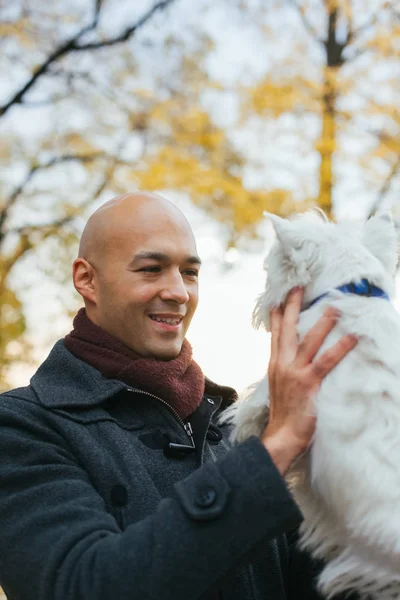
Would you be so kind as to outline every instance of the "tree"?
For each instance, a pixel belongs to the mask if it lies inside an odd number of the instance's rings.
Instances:
[[[332,213],[336,193],[340,193],[345,179],[343,172],[350,160],[354,166],[350,174],[353,179],[357,168],[363,170],[362,176],[373,186],[375,198],[369,200],[374,208],[381,202],[399,168],[399,92],[398,80],[400,29],[399,13],[392,2],[359,3],[354,0],[322,0],[318,3],[312,2],[291,0],[278,25],[272,28],[273,34],[286,38],[289,50],[281,59],[272,63],[263,80],[251,90],[252,108],[263,119],[285,119],[289,115],[298,121],[311,118],[310,133],[301,128],[300,135],[310,140],[318,157],[318,174],[314,193],[303,201],[320,206],[328,215]],[[297,17],[297,25],[301,25],[303,35],[293,37],[293,26],[287,26],[294,13]],[[339,170],[341,174],[341,186],[336,186]],[[352,151],[346,149],[351,145]]]
[[[67,248],[76,241],[76,218],[99,197],[112,177],[118,158],[117,152],[124,140],[117,140],[114,153],[96,140],[114,129],[103,120],[95,135],[85,135],[90,132],[86,124],[83,129],[62,121],[66,112],[73,104],[79,110],[83,83],[96,85],[89,72],[74,61],[78,55],[91,54],[86,66],[94,65],[95,55],[107,49],[119,47],[132,38],[158,14],[168,9],[174,0],[163,0],[154,4],[114,35],[106,35],[99,25],[103,8],[103,0],[96,0],[91,16],[78,11],[74,14],[64,8],[61,2],[48,6],[43,1],[30,8],[22,3],[0,7],[5,16],[1,24],[3,59],[2,69],[5,74],[17,70],[12,89],[0,109],[1,124],[3,129],[2,143],[0,151],[9,172],[2,185],[0,207],[0,351],[2,358],[0,365],[0,386],[4,386],[8,365],[19,358],[27,358],[26,322],[23,305],[11,281],[13,271],[27,255],[54,237]],[[61,176],[66,180],[73,175],[92,179],[85,190],[71,200],[69,191],[58,191],[54,179]],[[30,116],[39,107],[40,117],[54,121],[44,130],[38,123],[39,135],[27,136],[25,128]],[[92,106],[100,102],[101,92],[97,90],[89,97]],[[133,115],[129,115],[132,130],[141,130]],[[120,63],[132,61],[132,54],[123,54]],[[63,26],[60,16],[71,21],[70,26]],[[18,120],[22,117],[26,122],[20,126]],[[118,64],[117,76],[123,71]],[[50,184],[48,175],[54,177]]]
[[[205,0],[195,4],[189,0],[144,0],[133,4],[127,0],[90,0],[70,5],[60,0],[21,0],[0,4],[0,58],[4,95],[0,109],[0,153],[5,167],[0,192],[0,336],[0,385],[5,385],[8,365],[28,355],[26,300],[17,276],[38,268],[63,284],[70,278],[65,266],[71,260],[84,217],[104,200],[135,188],[179,190],[188,194],[193,202],[219,222],[227,248],[255,238],[264,210],[284,215],[318,204],[330,212],[335,201],[348,187],[347,164],[353,163],[352,178],[362,172],[376,187],[370,203],[382,201],[398,171],[399,105],[393,68],[398,68],[399,14],[392,4],[382,2],[372,10],[358,11],[357,0],[320,0],[316,2],[280,2]],[[234,68],[230,77],[225,77],[226,58],[219,60],[219,68],[211,66],[229,42],[220,32],[231,33]],[[257,52],[245,63],[235,45],[249,43],[258,38]],[[367,150],[358,143],[351,156],[346,149],[358,138]],[[384,94],[373,84],[378,76],[385,84]],[[251,65],[257,65],[258,75],[249,75]]]
[[[43,269],[51,270],[55,252],[67,252],[75,245],[83,212],[105,198],[138,187],[149,189],[171,188],[189,192],[192,199],[226,226],[227,245],[234,244],[240,235],[254,235],[254,228],[266,208],[279,213],[286,198],[285,190],[247,190],[243,183],[245,157],[235,149],[226,132],[214,122],[202,104],[204,93],[220,86],[208,76],[203,64],[213,42],[201,29],[187,43],[177,34],[166,34],[160,43],[155,37],[136,39],[157,17],[162,25],[175,0],[163,0],[149,5],[126,24],[116,23],[121,3],[97,1],[73,12],[62,3],[36,2],[32,9],[22,3],[3,8],[3,72],[9,72],[17,66],[12,88],[0,108],[0,117],[4,131],[1,153],[10,171],[3,184],[0,211],[0,349],[3,358],[0,370],[0,386],[10,364],[26,355],[26,321],[23,303],[11,277],[28,256],[44,246],[49,249]],[[168,62],[167,72],[157,65],[149,78],[141,59],[146,53],[146,45],[158,45],[164,62]],[[67,276],[64,270],[57,274],[53,274],[62,284]],[[32,115],[41,120],[30,129]]]

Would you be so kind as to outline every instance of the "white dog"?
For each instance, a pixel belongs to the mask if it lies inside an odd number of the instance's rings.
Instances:
[[[347,333],[357,334],[359,343],[324,380],[315,401],[317,424],[311,448],[292,467],[288,479],[304,516],[301,532],[301,544],[316,557],[325,559],[325,566],[318,580],[319,590],[329,598],[344,590],[357,590],[361,596],[379,600],[400,599],[400,318],[388,298],[394,294],[394,278],[397,262],[397,244],[395,228],[389,215],[375,216],[362,225],[351,223],[333,224],[315,213],[309,213],[290,221],[271,215],[277,239],[263,265],[268,272],[265,290],[259,298],[254,313],[255,326],[264,325],[268,331],[270,309],[283,303],[290,289],[296,286],[304,286],[305,292],[298,327],[300,341],[330,305],[340,310],[341,317],[321,348],[320,354]],[[268,420],[268,382],[266,377],[253,386],[249,396],[240,400],[229,409],[225,418],[234,422],[234,439],[239,442],[251,435],[260,435]]]

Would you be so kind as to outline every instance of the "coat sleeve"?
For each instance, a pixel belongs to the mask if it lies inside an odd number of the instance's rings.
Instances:
[[[222,461],[205,465],[177,484],[171,496],[162,500],[154,513],[121,531],[112,515],[107,512],[104,501],[92,485],[88,475],[74,458],[61,435],[46,423],[45,418],[38,418],[37,407],[25,409],[23,416],[7,404],[0,406],[0,582],[10,600],[124,600],[128,598],[144,600],[198,599],[264,539],[271,538],[297,525],[301,516],[281,477],[261,443],[255,437],[231,450]]]

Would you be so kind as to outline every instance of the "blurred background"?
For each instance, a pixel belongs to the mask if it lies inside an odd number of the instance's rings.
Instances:
[[[264,210],[285,216],[318,205],[334,218],[366,218],[378,209],[390,209],[398,219],[400,193],[400,2],[365,0],[47,0],[0,0],[0,389],[25,384],[54,342],[70,330],[73,316],[81,303],[70,282],[71,262],[76,257],[78,237],[88,216],[102,203],[120,193],[138,189],[157,190],[179,206],[193,225],[204,264],[200,280],[202,301],[189,334],[196,358],[209,377],[241,389],[264,374],[268,359],[268,336],[251,330],[251,316],[254,300],[265,284],[262,262],[272,235],[263,216]]]

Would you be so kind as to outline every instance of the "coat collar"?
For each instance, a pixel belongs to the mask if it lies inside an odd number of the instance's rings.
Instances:
[[[59,340],[55,345],[48,356],[31,379],[31,386],[41,404],[49,408],[86,407],[97,405],[130,386],[118,380],[105,378],[97,369],[75,357],[65,346],[63,340]],[[205,382],[205,394],[211,396],[222,396],[222,405],[229,405],[238,397],[234,389],[226,386],[220,386],[206,377]]]
[[[115,394],[128,387],[123,382],[103,377],[100,372],[88,364],[78,359],[66,349],[63,340],[59,340],[55,345],[48,356],[31,379],[31,385],[41,404],[50,408],[93,406],[99,404]]]

